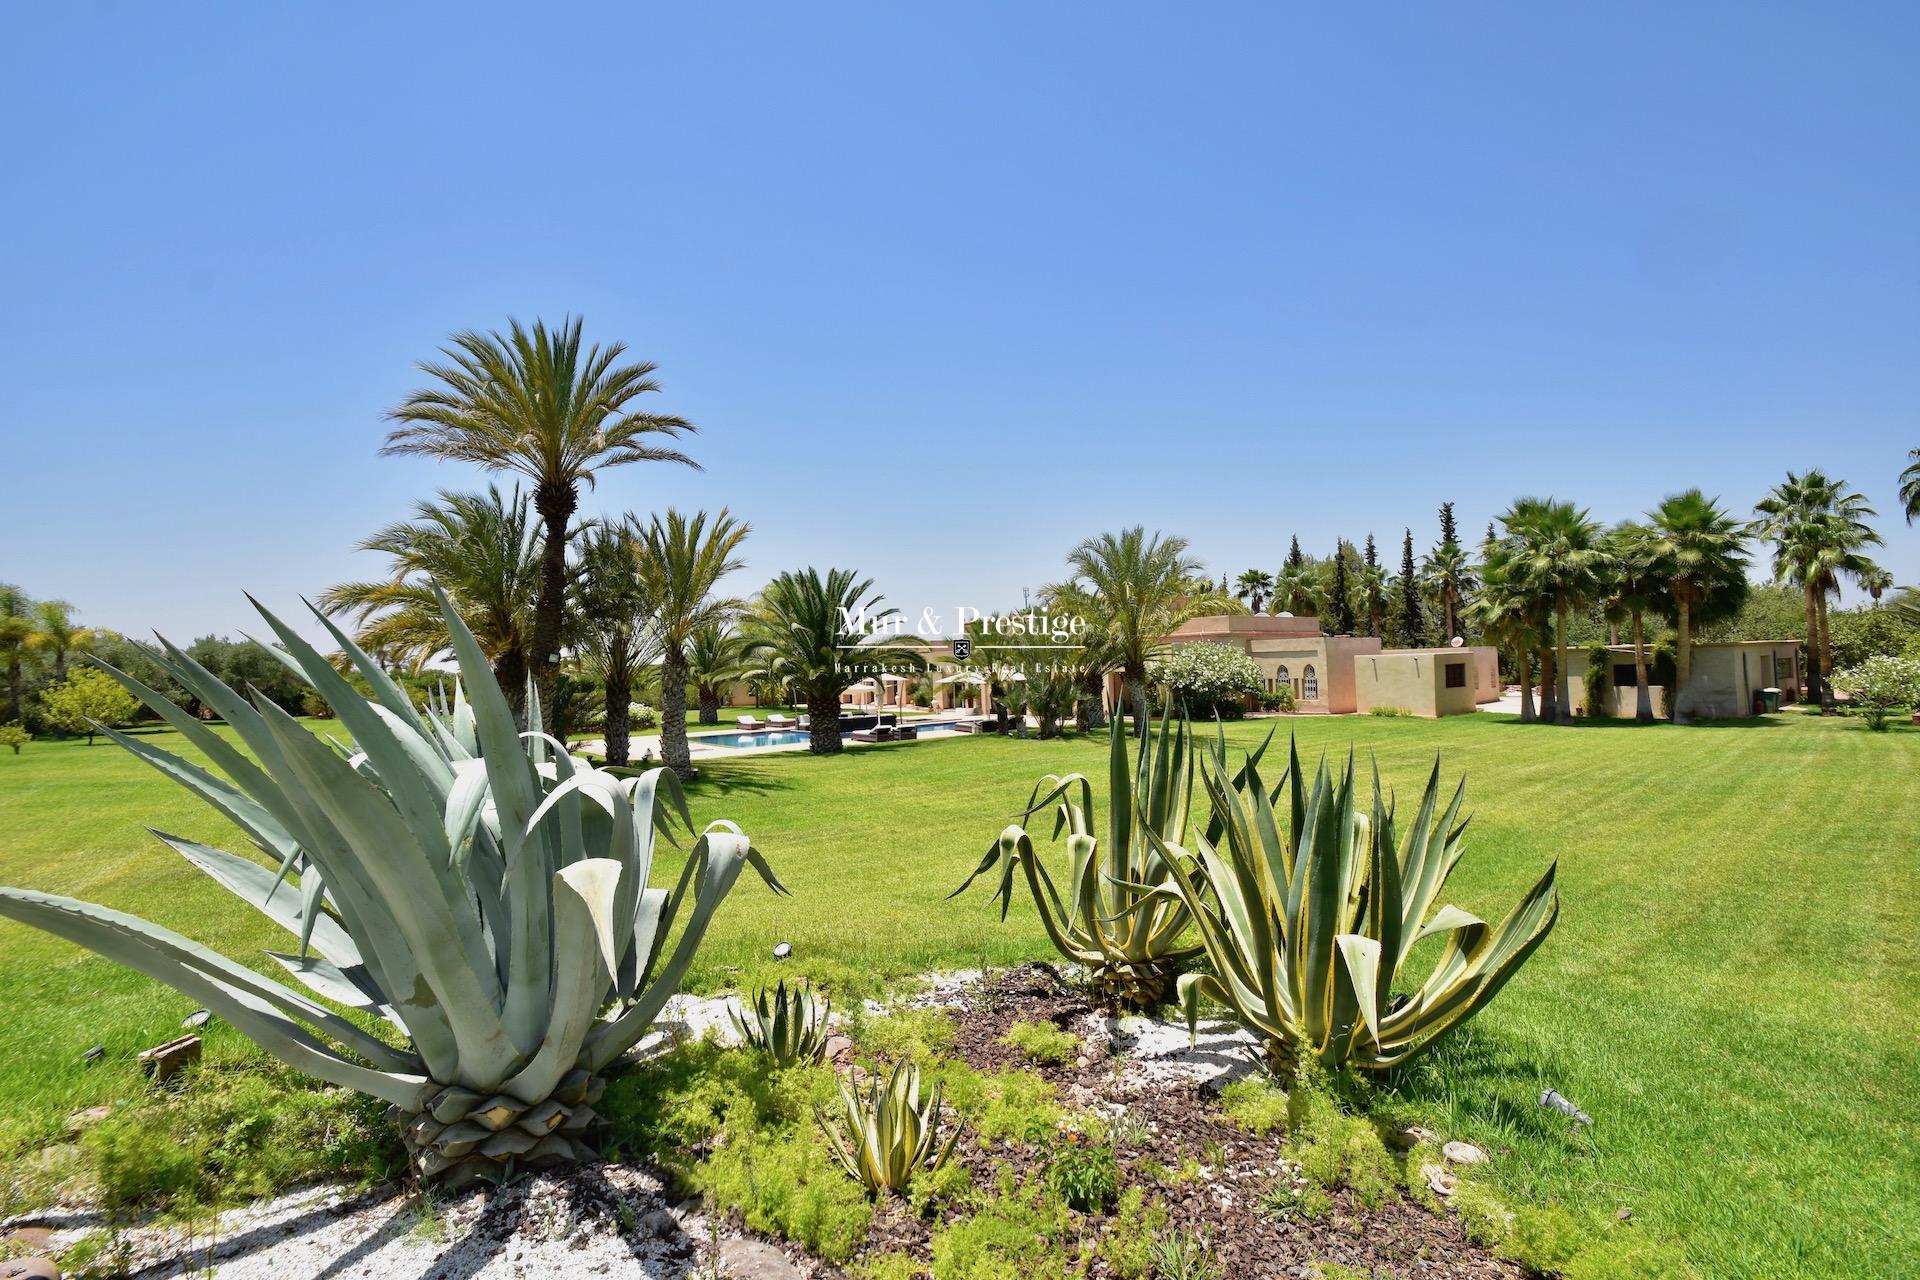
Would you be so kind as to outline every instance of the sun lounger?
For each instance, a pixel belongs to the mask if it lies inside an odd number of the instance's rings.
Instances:
[[[750,715],[740,715],[736,723],[739,728],[745,730],[754,730],[767,727],[765,723]]]
[[[779,728],[788,728],[794,725],[793,719],[781,713],[770,713],[766,722],[770,727]]]

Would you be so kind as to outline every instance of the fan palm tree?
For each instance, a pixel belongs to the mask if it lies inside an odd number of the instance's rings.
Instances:
[[[662,763],[687,780],[693,775],[686,732],[686,698],[690,649],[695,635],[705,628],[728,623],[746,607],[742,600],[714,594],[721,579],[745,565],[736,553],[750,531],[750,525],[735,521],[724,507],[711,522],[704,511],[688,517],[670,508],[664,520],[657,516],[639,534],[635,552],[638,582],[655,609],[655,636],[661,659],[661,697],[660,724]]]
[[[1910,464],[1901,472],[1899,494],[1903,505],[1906,521],[1910,526],[1920,515],[1920,447],[1910,451]]]
[[[692,635],[688,648],[688,677],[694,686],[698,705],[698,724],[718,724],[721,700],[736,682],[746,678],[750,670],[747,660],[748,641],[729,624],[716,623],[702,627]]]
[[[654,660],[656,640],[653,624],[654,609],[636,570],[640,542],[631,517],[619,523],[592,528],[581,540],[579,585],[568,631],[571,646],[601,683],[605,754],[608,765],[623,766],[630,762],[630,711],[634,685],[643,667]]]
[[[1891,572],[1876,563],[1870,563],[1856,575],[1859,586],[1868,593],[1877,609],[1886,593],[1894,588],[1895,580]]]
[[[1566,676],[1567,622],[1571,609],[1597,596],[1606,559],[1600,545],[1602,527],[1584,510],[1571,503],[1550,499],[1521,498],[1501,517],[1515,541],[1515,569],[1520,579],[1530,584],[1550,606],[1555,620],[1553,634],[1555,722],[1571,724],[1573,696],[1570,679]]]
[[[1262,604],[1268,599],[1274,584],[1273,575],[1258,569],[1249,569],[1241,573],[1235,583],[1235,597],[1245,602],[1253,614],[1260,614]]]
[[[1316,616],[1320,610],[1319,587],[1319,573],[1315,565],[1303,559],[1299,564],[1287,564],[1274,576],[1272,604],[1273,611],[1291,613],[1297,616]]]
[[[1424,558],[1422,572],[1441,607],[1444,628],[1443,641],[1449,641],[1455,635],[1467,594],[1477,586],[1470,558],[1456,542],[1443,542]]]
[[[1808,696],[1826,706],[1833,700],[1827,681],[1832,666],[1827,621],[1828,598],[1838,592],[1841,575],[1856,576],[1872,568],[1863,548],[1880,543],[1880,538],[1864,521],[1875,513],[1862,495],[1815,469],[1801,474],[1792,473],[1755,507],[1758,516],[1746,532],[1774,543],[1773,569],[1777,580],[1796,582],[1803,590],[1807,634]]]
[[[853,569],[829,569],[824,577],[815,568],[781,573],[763,592],[754,619],[753,641],[776,662],[790,685],[797,691],[809,715],[810,753],[833,754],[843,749],[838,725],[841,693],[855,683],[887,674],[926,670],[925,658],[913,650],[884,643],[867,643],[872,634],[857,627],[855,618],[882,624],[899,613]]]
[[[1136,734],[1144,732],[1146,712],[1146,674],[1149,661],[1160,653],[1166,636],[1189,618],[1209,613],[1242,611],[1244,607],[1222,592],[1198,589],[1193,581],[1203,573],[1202,562],[1189,554],[1185,538],[1146,533],[1143,526],[1133,526],[1115,534],[1104,534],[1083,541],[1068,554],[1069,580],[1061,586],[1075,588],[1090,626],[1101,633],[1121,674]]]
[[[1652,550],[1665,581],[1676,629],[1675,656],[1676,686],[1670,703],[1675,723],[1685,723],[1691,674],[1693,629],[1716,616],[1735,612],[1746,597],[1746,530],[1716,503],[1697,488],[1668,497],[1648,515],[1651,522]]]
[[[35,631],[31,600],[20,588],[12,584],[0,583],[0,663],[4,663],[6,679],[7,709],[0,723],[15,723],[22,719],[23,710],[24,668],[31,641]]]
[[[1533,655],[1542,643],[1538,597],[1532,586],[1523,579],[1516,568],[1514,549],[1509,542],[1489,538],[1483,548],[1479,577],[1481,588],[1466,610],[1473,626],[1491,643],[1510,653],[1521,695],[1520,722],[1531,723],[1536,719],[1533,684]]]
[[[484,493],[441,492],[436,499],[416,503],[413,519],[388,525],[360,543],[359,549],[388,555],[392,570],[385,580],[339,583],[321,592],[320,606],[328,612],[353,617],[357,623],[356,642],[364,649],[416,670],[451,651],[451,640],[434,592],[435,584],[445,593],[481,645],[502,688],[517,707],[524,698],[535,619],[531,605],[543,566],[543,539],[528,502],[516,488],[510,498],[493,485]]]
[[[74,607],[67,601],[37,601],[33,608],[34,630],[27,643],[31,650],[51,655],[53,682],[64,682],[67,672],[67,659],[71,654],[91,652],[95,632],[74,622]]]
[[[1630,623],[1636,679],[1636,722],[1650,725],[1655,719],[1650,693],[1648,651],[1645,639],[1644,620],[1647,612],[1667,613],[1671,608],[1673,572],[1664,555],[1665,543],[1649,526],[1633,522],[1622,522],[1609,533],[1605,545],[1612,562],[1608,610],[1624,615]]]
[[[633,402],[660,389],[652,361],[621,363],[625,344],[582,346],[582,322],[571,317],[551,331],[537,319],[530,330],[511,320],[508,334],[461,331],[443,351],[446,359],[416,366],[438,384],[414,393],[387,415],[396,425],[382,452],[458,460],[522,474],[533,484],[533,503],[544,524],[543,560],[529,658],[543,697],[551,702],[566,613],[566,551],[581,485],[593,486],[599,471],[624,464],[653,461],[698,466],[689,456],[662,443],[695,429],[684,418],[638,411]]]

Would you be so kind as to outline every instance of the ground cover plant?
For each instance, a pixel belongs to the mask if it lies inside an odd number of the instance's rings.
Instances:
[[[1907,1013],[1920,1001],[1920,962],[1906,942],[1920,925],[1920,875],[1911,859],[1913,816],[1920,813],[1920,733],[1901,723],[1873,735],[1860,719],[1791,715],[1685,729],[1600,722],[1557,731],[1484,714],[1438,721],[1302,717],[1285,722],[1307,760],[1354,747],[1403,793],[1424,779],[1436,752],[1472,773],[1473,849],[1448,886],[1462,907],[1496,915],[1554,857],[1566,912],[1552,938],[1489,1010],[1417,1063],[1377,1083],[1373,1107],[1482,1144],[1495,1154],[1486,1176],[1510,1205],[1559,1205],[1583,1215],[1629,1208],[1651,1236],[1678,1239],[1706,1276],[1897,1275],[1920,1244],[1920,1177],[1907,1157],[1920,1139],[1906,1102],[1920,1071]],[[705,991],[809,972],[831,983],[839,1009],[879,978],[1054,955],[1051,939],[1027,902],[1016,902],[1004,924],[977,899],[944,897],[980,856],[982,811],[1016,813],[1035,773],[1101,775],[1108,745],[1099,733],[1052,743],[970,739],[851,751],[829,761],[797,754],[705,763],[688,796],[696,824],[726,813],[751,831],[778,832],[779,871],[796,896],[735,895],[715,920],[689,979]],[[0,881],[86,897],[151,918],[269,973],[286,935],[263,917],[225,913],[225,895],[136,828],[141,821],[217,847],[243,838],[228,822],[121,751],[77,741],[37,740],[19,757],[0,752]],[[10,1067],[0,1092],[0,1158],[23,1180],[32,1152],[66,1143],[71,1113],[115,1100],[172,1116],[184,1102],[141,1082],[133,1053],[174,1036],[195,1002],[32,930],[0,923],[0,1047]],[[996,1112],[968,1124],[1014,1131],[1031,1108],[1027,1071],[995,1082]],[[225,1070],[264,1059],[219,1019],[206,1029],[208,1062]],[[1586,1130],[1537,1105],[1551,1086],[1595,1117]],[[206,762],[171,730],[139,729],[135,736]],[[1229,747],[1250,748],[1268,725],[1227,725]],[[874,852],[849,876],[849,831]],[[792,942],[792,960],[772,960],[773,939]],[[961,1086],[945,1080],[950,1104],[972,1105]],[[266,1089],[304,1088],[268,1071]],[[662,873],[676,874],[679,855],[662,850]],[[97,1043],[107,1052],[91,1067],[80,1056]]]

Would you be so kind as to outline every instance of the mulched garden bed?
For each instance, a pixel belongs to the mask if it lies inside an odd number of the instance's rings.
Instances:
[[[1290,1176],[1282,1136],[1254,1137],[1227,1120],[1215,1098],[1197,1081],[1138,1070],[1112,1059],[1098,1034],[1086,1038],[1087,1053],[1062,1065],[1029,1064],[1003,1041],[1014,1021],[1049,1022],[1080,1035],[1102,1025],[1084,994],[1046,965],[1027,965],[995,974],[952,995],[956,1055],[981,1072],[1026,1066],[1048,1080],[1068,1107],[1136,1121],[1112,1126],[1122,1188],[1195,1160],[1206,1166],[1198,1178],[1151,1181],[1146,1189],[1168,1208],[1171,1226],[1203,1237],[1230,1280],[1310,1276],[1313,1262],[1336,1263],[1375,1277],[1521,1278],[1526,1273],[1466,1239],[1458,1221],[1401,1197],[1369,1210],[1344,1188],[1331,1193],[1332,1210],[1308,1221],[1295,1215],[1281,1222],[1258,1211],[1259,1200],[1279,1176]],[[1034,1144],[997,1142],[987,1151],[964,1135],[953,1157],[969,1165],[977,1185],[991,1185],[994,1165],[1008,1163],[1023,1181],[1039,1175],[1044,1152]],[[876,1216],[868,1253],[900,1249],[926,1260],[936,1221],[917,1219],[897,1202]],[[1109,1276],[1105,1261],[1095,1260],[1091,1275]]]

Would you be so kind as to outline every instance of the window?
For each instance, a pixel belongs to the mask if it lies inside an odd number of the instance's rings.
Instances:
[[[1445,687],[1451,689],[1466,688],[1466,664],[1459,662],[1445,663],[1444,680]]]
[[[1316,672],[1313,664],[1308,664],[1303,668],[1302,687],[1302,696],[1308,700],[1318,700],[1320,696]]]
[[[1617,663],[1613,665],[1612,680],[1613,688],[1632,688],[1637,687],[1636,669],[1633,663]]]
[[[1277,666],[1274,679],[1276,684],[1285,685],[1291,687],[1291,678],[1289,670],[1285,664]]]

